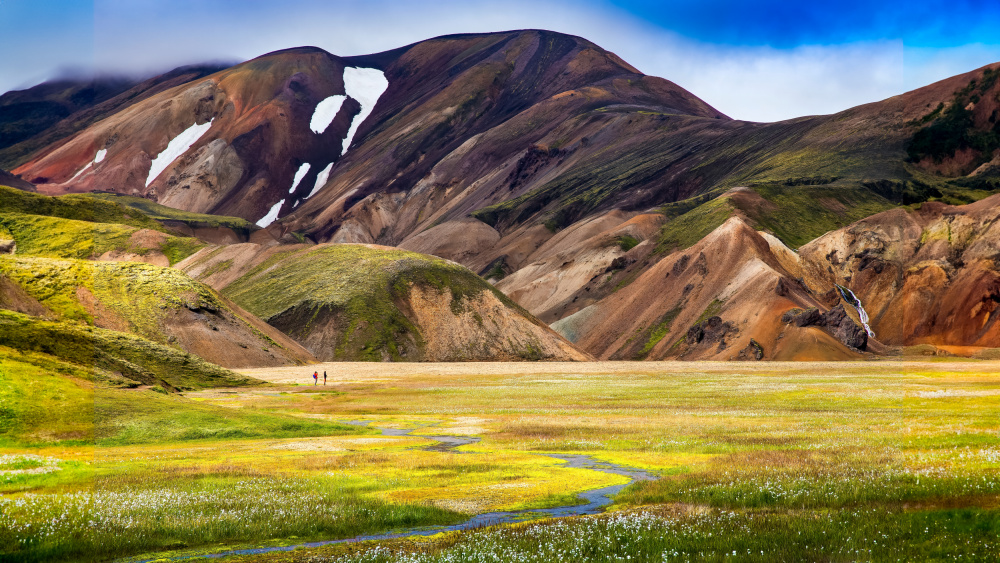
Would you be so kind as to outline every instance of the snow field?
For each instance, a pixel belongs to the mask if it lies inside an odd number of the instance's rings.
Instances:
[[[343,76],[346,91],[348,96],[358,101],[362,105],[359,114],[354,117],[347,135],[343,143],[342,155],[346,153],[359,127],[372,112],[378,100],[388,87],[388,82],[381,70],[370,68],[346,67]]]
[[[310,129],[317,134],[323,134],[335,118],[347,96],[343,95],[333,95],[321,101],[316,107],[310,123]]]
[[[295,173],[293,183],[289,191],[289,195],[293,193],[299,184],[309,171],[310,167],[310,163],[303,163]]]
[[[157,156],[153,159],[147,180],[145,184],[148,187],[156,178],[161,173],[176,159],[181,156],[210,129],[213,120],[200,125],[196,123],[181,133],[169,142],[166,148]]]
[[[271,207],[267,214],[256,222],[256,225],[263,228],[267,227],[277,219],[281,207],[284,203],[286,199],[282,199]]]

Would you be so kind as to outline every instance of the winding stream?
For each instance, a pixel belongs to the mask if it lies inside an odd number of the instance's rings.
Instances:
[[[554,518],[598,514],[604,507],[612,503],[613,497],[629,485],[637,481],[657,479],[655,475],[644,471],[594,459],[588,455],[538,453],[540,455],[566,461],[565,467],[585,469],[629,477],[628,483],[584,491],[577,495],[584,502],[572,505],[541,509],[490,512],[476,515],[461,523],[448,526],[431,526],[407,529],[391,533],[364,535],[344,539],[310,542],[293,545],[231,550],[170,558],[171,562],[198,558],[215,559],[238,555],[250,555],[290,551],[302,548],[312,548],[335,544],[432,535],[449,531],[460,531],[502,524],[512,523],[544,518]],[[407,436],[431,439],[439,443],[419,448],[426,451],[453,452],[457,447],[479,442],[481,438],[464,436],[412,434],[418,429],[396,429],[377,427],[385,436]],[[146,563],[164,559],[154,558],[141,560],[123,559],[132,563]],[[368,426],[371,421],[347,421],[351,425]]]

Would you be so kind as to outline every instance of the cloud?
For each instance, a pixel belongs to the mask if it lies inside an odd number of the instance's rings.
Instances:
[[[961,66],[994,54],[1000,60],[1000,50],[980,49],[979,58],[959,55],[969,50],[912,52],[899,41],[881,40],[834,45],[816,45],[782,49],[711,44],[687,39],[600,0],[485,0],[477,2],[442,0],[433,3],[396,0],[341,1],[319,0],[289,0],[281,3],[259,0],[96,0],[94,4],[94,65],[100,70],[152,73],[182,65],[213,60],[244,60],[271,51],[300,45],[314,45],[343,56],[383,51],[439,35],[530,28],[548,29],[582,36],[612,51],[647,74],[662,76],[680,85],[732,117],[766,121],[839,111],[859,104],[880,100],[928,82],[915,82],[931,77],[936,80],[983,65]]]

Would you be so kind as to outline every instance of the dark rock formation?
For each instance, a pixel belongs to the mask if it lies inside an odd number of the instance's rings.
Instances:
[[[846,345],[857,350],[865,350],[867,346],[868,336],[864,329],[855,323],[847,314],[842,304],[838,305],[829,311],[822,313],[817,308],[812,308],[805,310],[791,309],[782,316],[782,322],[790,323],[800,327],[815,326],[820,327]]]

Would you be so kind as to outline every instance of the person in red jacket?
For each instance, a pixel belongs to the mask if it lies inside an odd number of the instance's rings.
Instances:
[[[314,380],[314,385],[318,385],[318,372],[314,372],[313,376]]]

